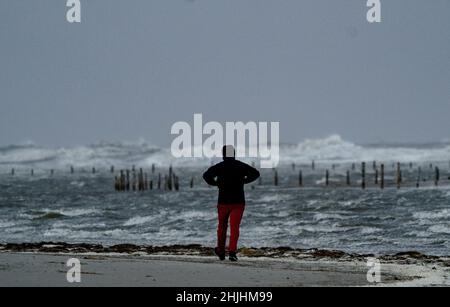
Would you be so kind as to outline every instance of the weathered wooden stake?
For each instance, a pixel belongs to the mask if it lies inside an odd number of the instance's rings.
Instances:
[[[173,174],[173,170],[171,165],[169,168],[169,174],[167,180],[167,184],[168,190],[172,190],[173,184],[172,185]]]
[[[278,186],[278,174],[277,170],[274,170],[274,185],[277,186]]]
[[[168,190],[168,176],[166,175],[164,175],[164,190]]]
[[[125,177],[124,170],[121,170],[120,173],[120,185],[119,189],[120,191],[124,191],[125,189]]]
[[[440,172],[439,167],[436,166],[435,169],[435,186],[438,186],[439,184],[440,176]]]
[[[397,188],[400,189],[402,180],[401,175],[401,165],[402,164],[398,163],[397,164],[396,178]]]
[[[136,191],[137,179],[136,172],[134,169],[132,172],[132,191]]]
[[[364,162],[362,162],[361,170],[362,182],[362,189],[365,189],[366,187],[366,163]]]
[[[161,173],[159,173],[158,176],[157,188],[160,189],[161,189]]]
[[[140,168],[138,178],[139,184],[138,182],[138,187],[139,191],[143,191],[144,189],[144,183],[143,170],[144,169]]]
[[[34,176],[34,169],[31,169],[31,176]]]
[[[384,180],[384,176],[385,168],[384,164],[381,164],[381,178],[380,183],[381,181],[380,185],[381,189],[384,189],[385,182]]]
[[[377,169],[377,165],[376,161],[373,161],[373,166],[372,164],[373,170],[375,170]]]
[[[179,178],[180,177],[176,176],[174,178],[174,185],[175,191],[179,191]]]
[[[71,174],[74,174],[74,167],[72,166],[71,165],[70,170]]]
[[[190,184],[190,185],[191,190],[194,186],[194,179],[195,178],[191,177]]]
[[[11,175],[14,176],[15,174],[15,170],[13,167],[11,170]]]
[[[325,176],[325,185],[328,186],[329,186],[329,171],[327,168]]]
[[[155,172],[155,164],[152,164],[151,170],[153,175]]]
[[[419,167],[418,170],[417,180],[416,184],[416,188],[419,188],[420,187],[421,175],[421,167]]]
[[[303,181],[302,170],[300,170],[299,173],[299,186],[302,187],[303,187]]]
[[[315,170],[315,162],[316,161],[312,160],[312,170]]]
[[[379,174],[378,173],[378,169],[375,169],[375,185],[378,185],[378,178]]]
[[[347,186],[350,186],[351,184],[350,172],[351,171],[347,170],[346,175],[346,182]]]
[[[125,188],[127,192],[128,191],[130,190],[130,170],[127,169],[126,172],[126,184]]]

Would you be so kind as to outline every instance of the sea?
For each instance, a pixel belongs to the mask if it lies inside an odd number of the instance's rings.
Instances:
[[[388,254],[409,251],[417,251],[429,255],[450,256],[450,141],[426,144],[356,144],[333,135],[325,138],[305,140],[298,144],[282,144],[280,150],[280,163],[276,169],[262,169],[262,179],[246,186],[247,203],[240,234],[239,246],[254,247],[275,247],[286,246],[305,249],[314,248],[339,250],[352,253]],[[120,244],[154,245],[195,244],[214,247],[217,222],[217,189],[206,185],[202,179],[202,173],[219,159],[174,159],[167,148],[161,148],[141,139],[135,142],[104,142],[83,146],[52,148],[30,143],[0,147],[0,243],[49,242]],[[134,165],[136,169],[142,168],[154,185],[152,190],[117,192],[114,187],[114,178],[121,169],[131,169]],[[180,179],[179,191],[157,188],[158,175],[168,174],[169,165]],[[366,188],[362,189],[361,162],[366,162]],[[380,188],[380,169],[382,162],[385,166],[385,189]],[[397,187],[397,162],[401,165],[402,183]],[[347,170],[351,177],[351,185],[346,185]],[[258,167],[258,160],[243,160]],[[439,179],[436,183],[436,168],[439,168]],[[329,174],[328,185],[325,178],[326,170]],[[275,186],[275,173],[279,184]]]

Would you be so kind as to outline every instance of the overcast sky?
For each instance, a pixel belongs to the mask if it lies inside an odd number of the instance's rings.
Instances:
[[[134,140],[141,138],[165,147],[171,143],[170,127],[176,121],[192,121],[194,112],[204,113],[204,121],[280,121],[281,141],[295,143],[307,138],[323,137],[335,133],[348,140],[361,143],[384,141],[417,142],[439,141],[450,137],[450,0],[382,0],[382,24],[370,24],[366,22],[366,0],[82,0],[82,24],[69,24],[66,20],[65,0],[0,0],[0,145],[21,143],[30,140],[38,144],[55,146],[93,143],[102,140]]]

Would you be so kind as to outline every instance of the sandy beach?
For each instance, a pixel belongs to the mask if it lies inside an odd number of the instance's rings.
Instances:
[[[87,252],[81,253],[72,253],[68,247],[63,251],[56,245],[47,245],[41,249],[60,249],[58,253],[44,252],[30,248],[26,251],[11,251],[2,246],[0,256],[0,286],[36,286],[40,287],[53,286],[136,286],[203,287],[229,287],[233,286],[244,287],[353,286],[448,286],[450,273],[448,259],[432,259],[413,254],[381,257],[381,282],[376,284],[367,282],[367,263],[363,256],[359,256],[320,251],[308,252],[293,251],[274,254],[275,249],[271,251],[252,249],[243,249],[238,263],[226,261],[220,262],[215,257],[206,255],[207,248],[177,247],[167,247],[153,253],[146,253],[139,251],[100,253]],[[69,258],[78,258],[81,263],[81,283],[69,283],[66,279],[68,268],[66,264]]]

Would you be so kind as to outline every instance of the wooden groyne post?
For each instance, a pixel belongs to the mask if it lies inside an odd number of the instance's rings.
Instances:
[[[276,169],[274,171],[274,185],[277,186],[278,186],[278,173]]]
[[[347,169],[346,176],[346,185],[349,186],[351,185],[350,171],[348,170]]]
[[[401,165],[398,161],[397,165],[396,176],[396,180],[397,188],[400,189],[402,180],[401,171]]]
[[[124,170],[121,170],[120,173],[119,185],[119,189],[120,191],[124,191],[125,189],[125,177]]]
[[[380,185],[381,189],[384,189],[385,183],[384,175],[385,171],[385,167],[384,164],[381,164],[380,168],[381,172]]]
[[[299,187],[303,187],[303,179],[302,170],[300,170],[299,173],[299,179],[298,177],[299,183]]]
[[[435,169],[435,186],[438,186],[439,184],[440,176],[440,172],[439,167],[436,166]]]
[[[361,182],[362,186],[362,189],[365,189],[366,187],[366,163],[364,162],[362,162],[361,168],[362,184]]]
[[[422,171],[420,166],[418,169],[417,177],[416,188],[419,188],[420,187],[421,175]]]
[[[175,191],[179,191],[179,178],[178,176],[174,176],[174,185]]]
[[[128,169],[127,168],[126,173],[125,189],[125,190],[129,191],[130,189],[130,170]]]
[[[138,189],[139,191],[143,191],[144,189],[144,181],[143,170],[144,169],[140,168],[138,176]]]
[[[329,171],[327,168],[325,176],[325,184],[328,188],[329,184]]]
[[[172,190],[173,186],[173,170],[171,165],[169,168],[169,172],[167,180],[167,186],[168,190]]]

